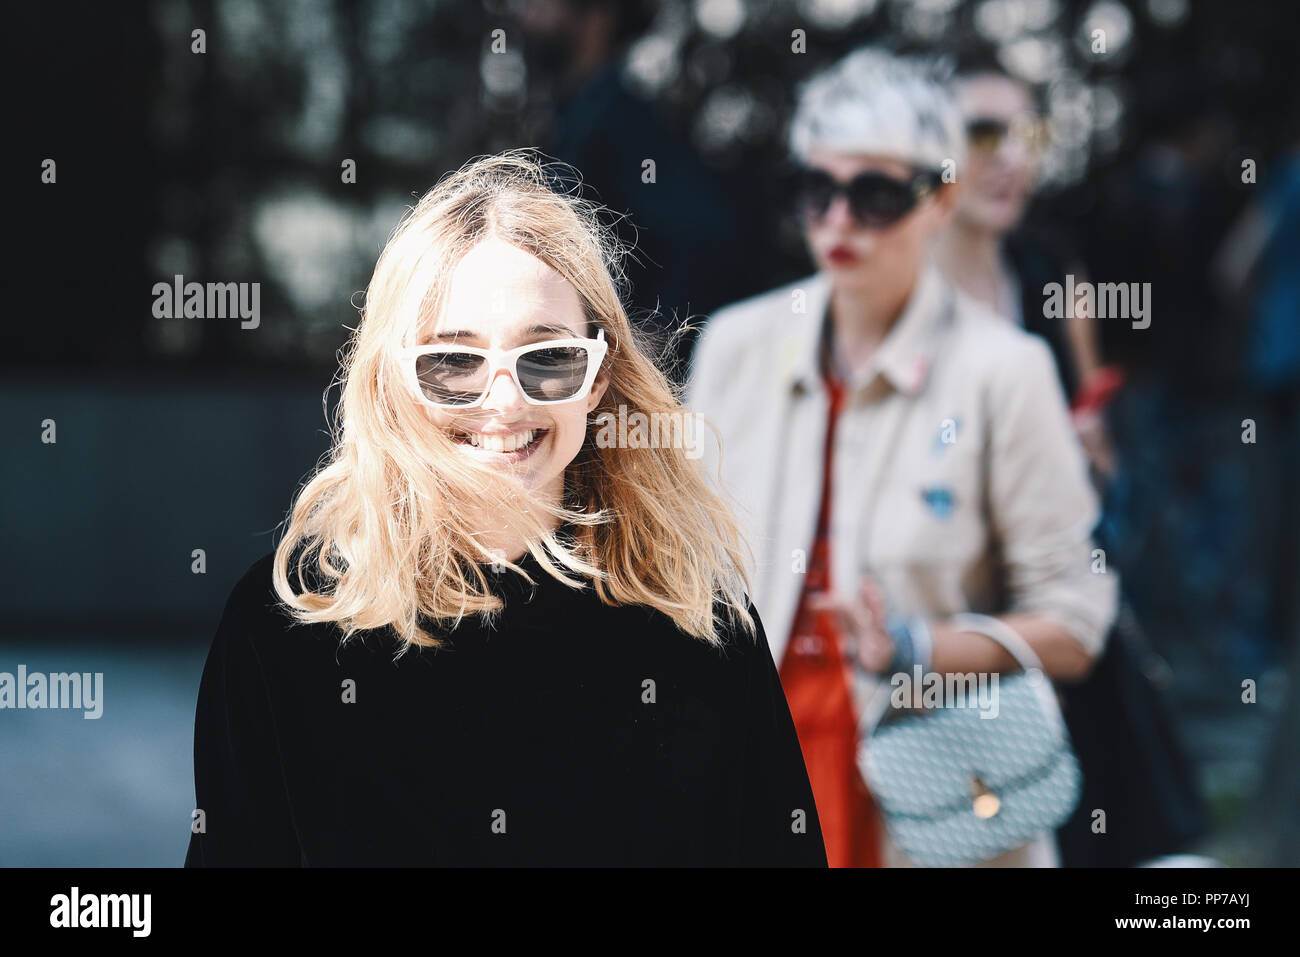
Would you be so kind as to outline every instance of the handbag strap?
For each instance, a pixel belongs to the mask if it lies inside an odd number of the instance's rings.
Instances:
[[[1059,744],[1068,741],[1068,734],[1059,700],[1039,658],[1027,641],[1006,623],[994,617],[980,614],[965,613],[952,616],[948,622],[962,630],[982,634],[997,642],[1015,658],[1025,674],[1026,679],[1039,702],[1041,710]]]
[[[1025,673],[1025,678],[1039,703],[1040,709],[1059,745],[1068,740],[1065,722],[1053,686],[1043,670],[1041,661],[1028,642],[1007,624],[992,616],[970,613],[963,613],[947,617],[946,622],[961,630],[981,634],[995,641],[1012,655]],[[866,741],[888,713],[890,696],[883,692],[873,697],[874,706],[866,717],[861,738]]]
[[[962,631],[973,632],[984,635],[995,641],[1009,652],[1026,673],[1032,670],[1043,671],[1042,663],[1027,641],[1005,622],[988,615],[969,613],[962,613],[947,618],[948,622]]]

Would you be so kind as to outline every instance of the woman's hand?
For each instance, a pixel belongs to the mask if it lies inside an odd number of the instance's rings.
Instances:
[[[851,650],[862,667],[873,674],[888,674],[895,657],[894,643],[886,629],[888,606],[882,591],[872,577],[864,576],[852,598],[846,599],[833,592],[812,595],[809,600],[810,608],[835,615]],[[942,621],[931,621],[929,627],[932,642],[930,670],[940,673],[996,672],[1011,673],[1020,669],[1016,660],[1001,644],[982,634],[959,630]],[[1087,675],[1093,660],[1063,626],[1043,616],[1029,613],[999,615],[1028,642],[1042,662],[1045,673],[1054,680],[1078,681]]]
[[[875,581],[869,576],[864,576],[852,598],[843,598],[835,592],[813,594],[808,601],[812,610],[835,615],[848,641],[850,651],[864,668],[872,673],[881,674],[888,670],[894,656],[894,644],[885,627],[888,615],[887,606],[882,593]]]
[[[1073,422],[1077,435],[1091,465],[1103,479],[1108,480],[1113,477],[1115,470],[1115,452],[1110,441],[1105,419],[1100,411],[1089,411],[1074,413]]]

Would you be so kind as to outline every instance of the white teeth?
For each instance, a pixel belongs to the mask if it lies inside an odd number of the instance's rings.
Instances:
[[[497,453],[507,453],[515,451],[528,445],[534,440],[538,430],[529,430],[525,432],[504,436],[498,434],[488,435],[476,432],[466,432],[472,445]]]

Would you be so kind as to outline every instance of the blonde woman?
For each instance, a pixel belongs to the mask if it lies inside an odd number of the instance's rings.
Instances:
[[[798,742],[760,621],[747,596],[739,533],[724,504],[706,485],[688,443],[635,443],[597,425],[629,410],[682,414],[665,377],[639,349],[616,290],[618,251],[590,206],[553,188],[549,171],[525,151],[478,159],[439,183],[407,214],[380,257],[342,367],[342,399],[329,461],[300,491],[279,548],[251,566],[230,597],[202,677],[195,731],[196,826],[186,865],[826,865],[822,838]]]

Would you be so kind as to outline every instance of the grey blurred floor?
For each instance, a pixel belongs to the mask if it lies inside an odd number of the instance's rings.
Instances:
[[[181,866],[185,855],[193,804],[192,753],[194,706],[209,638],[127,645],[106,639],[96,641],[48,640],[40,642],[0,641],[0,672],[13,672],[23,663],[29,672],[103,672],[103,717],[87,721],[80,711],[0,709],[0,866]]]

